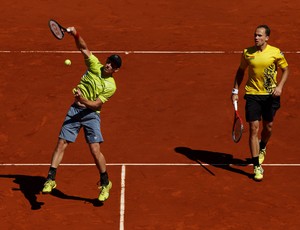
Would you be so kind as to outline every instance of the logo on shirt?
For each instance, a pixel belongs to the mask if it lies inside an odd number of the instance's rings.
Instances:
[[[276,83],[275,78],[277,73],[275,64],[270,65],[272,66],[267,67],[264,71],[264,86],[268,93],[269,91],[270,95],[276,87]]]

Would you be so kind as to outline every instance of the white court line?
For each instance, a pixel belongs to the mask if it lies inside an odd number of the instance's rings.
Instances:
[[[241,51],[124,51],[119,50],[105,51],[97,51],[95,50],[90,52],[97,53],[115,53],[134,54],[216,54],[235,53],[241,53]],[[58,53],[75,54],[80,53],[80,51],[60,50],[62,51],[55,50],[51,51],[41,50],[32,50],[24,51],[26,50],[22,51],[0,51],[0,53],[9,53],[7,54],[14,53],[20,53],[25,54],[32,53],[53,54]]]
[[[123,230],[124,230],[124,223],[125,207],[125,182],[126,166],[124,165],[122,165],[121,176],[121,189],[120,206],[120,228],[118,229]]]
[[[187,51],[173,50],[163,50],[159,51],[149,50],[142,50],[132,51],[120,50],[104,51],[100,51],[94,50],[93,53],[114,53],[135,54],[240,54],[243,52],[241,51],[227,51],[215,50],[217,51],[209,50]],[[30,50],[8,51],[10,50],[0,50],[0,53],[6,54],[17,53],[26,54],[30,53],[49,54],[55,54],[59,53],[66,54],[75,54],[80,53],[80,51],[64,50],[59,51],[59,50]],[[300,54],[300,51],[296,50],[294,51],[283,51],[283,53],[294,54]]]
[[[196,163],[107,163],[108,166],[200,166],[200,164]],[[0,163],[0,166],[50,166],[50,164],[48,163]],[[293,167],[299,167],[300,165],[300,164],[296,163],[274,163],[272,164],[262,164],[265,166],[275,167],[279,167],[284,166],[284,167],[288,166]],[[216,164],[212,163],[210,164],[204,163],[201,165],[208,166],[225,166],[229,165],[234,166],[250,166],[253,164]],[[93,163],[85,163],[81,164],[77,163],[63,163],[59,165],[62,166],[95,166],[95,164]]]

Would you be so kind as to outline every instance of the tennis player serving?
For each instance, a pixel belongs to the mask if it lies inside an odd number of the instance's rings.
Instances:
[[[101,64],[97,57],[89,50],[86,43],[73,26],[66,29],[70,35],[74,37],[75,43],[78,49],[83,55],[87,70],[81,78],[78,84],[73,90],[74,96],[74,102],[70,107],[67,113],[61,128],[57,144],[53,152],[51,164],[45,184],[42,193],[50,193],[57,185],[55,179],[57,169],[63,158],[65,150],[69,144],[75,142],[76,139],[81,128],[83,128],[86,141],[100,175],[100,192],[97,200],[104,202],[109,196],[110,189],[112,188],[112,182],[109,180],[106,165],[106,161],[104,156],[100,150],[100,145],[103,141],[103,139],[100,127],[100,112],[103,104],[109,100],[116,90],[116,85],[113,74],[119,71],[122,63],[121,57],[116,54],[107,57],[105,65]]]
[[[249,145],[254,167],[254,179],[258,181],[262,181],[264,171],[261,165],[265,159],[266,153],[266,146],[272,134],[273,122],[276,112],[280,107],[280,98],[284,86],[288,77],[289,72],[288,68],[288,64],[282,52],[277,48],[268,44],[270,33],[270,28],[266,25],[259,25],[254,32],[254,46],[244,49],[241,59],[241,62],[235,77],[231,98],[233,102],[239,100],[238,91],[239,87],[243,80],[245,71],[248,67],[248,79],[245,88],[246,112],[245,110],[246,120],[249,124]],[[261,137],[259,142],[259,123],[262,118],[262,126]],[[281,69],[281,79],[277,81],[277,70]]]

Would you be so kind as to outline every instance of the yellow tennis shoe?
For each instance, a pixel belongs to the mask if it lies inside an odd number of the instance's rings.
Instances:
[[[56,186],[56,182],[53,180],[50,179],[48,180],[44,183],[44,187],[43,188],[42,193],[50,193]]]
[[[263,179],[263,175],[264,171],[261,165],[257,166],[255,166],[254,169],[254,180],[259,181],[261,181]]]
[[[266,154],[266,148],[262,148],[264,149],[260,149],[259,154],[259,164],[262,164],[265,158]]]
[[[99,187],[100,191],[98,199],[99,201],[103,202],[108,199],[110,190],[112,187],[112,183],[113,182],[109,181],[108,185],[105,186],[101,186]]]

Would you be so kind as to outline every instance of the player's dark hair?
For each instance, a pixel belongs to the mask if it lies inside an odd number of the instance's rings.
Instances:
[[[264,24],[257,26],[257,30],[259,28],[264,28],[265,30],[266,35],[269,36],[270,36],[271,31],[269,27],[270,26],[268,26]]]
[[[115,67],[120,68],[122,64],[122,60],[120,56],[116,54],[114,54],[108,57],[109,62],[110,61],[112,62],[117,66]]]

